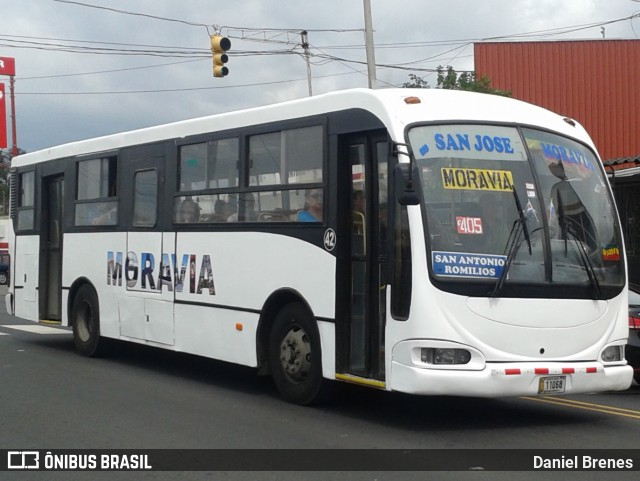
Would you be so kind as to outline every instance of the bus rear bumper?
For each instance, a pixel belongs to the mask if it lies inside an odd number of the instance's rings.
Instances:
[[[525,396],[544,394],[573,394],[603,391],[615,391],[628,389],[632,382],[633,368],[627,365],[607,366],[597,362],[541,363],[487,363],[483,370],[434,369],[412,366],[392,361],[390,375],[387,380],[387,389],[416,395],[444,395],[495,398],[496,397]],[[543,386],[552,388],[547,392],[540,392]],[[544,382],[550,379],[551,383]]]

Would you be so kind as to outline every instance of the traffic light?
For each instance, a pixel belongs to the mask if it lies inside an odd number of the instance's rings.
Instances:
[[[227,75],[229,71],[228,68],[224,65],[228,60],[228,56],[225,52],[231,48],[231,41],[226,37],[218,35],[210,35],[211,50],[213,55],[213,77],[223,77]]]

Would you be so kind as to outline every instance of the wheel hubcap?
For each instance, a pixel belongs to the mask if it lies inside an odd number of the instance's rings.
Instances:
[[[283,370],[292,382],[302,382],[307,378],[311,365],[311,348],[309,339],[305,331],[297,326],[293,326],[284,337],[280,345],[280,359]]]

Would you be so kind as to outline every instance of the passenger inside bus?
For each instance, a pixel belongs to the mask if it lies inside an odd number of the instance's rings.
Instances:
[[[299,211],[297,215],[297,222],[318,222],[322,221],[323,211],[323,194],[322,189],[312,189],[305,192],[305,205],[304,210]]]
[[[227,222],[238,222],[239,220],[245,222],[251,222],[257,220],[257,213],[255,209],[255,199],[252,193],[248,193],[240,197],[237,211],[229,216],[227,219]]]
[[[195,223],[199,222],[200,218],[200,208],[199,204],[189,197],[186,197],[182,202],[179,209],[177,218],[177,222],[182,223]]]
[[[353,210],[360,213],[364,215],[365,211],[365,199],[364,194],[362,190],[358,189],[353,192]]]

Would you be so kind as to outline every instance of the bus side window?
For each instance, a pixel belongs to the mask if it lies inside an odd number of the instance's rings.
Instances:
[[[117,155],[109,156],[78,161],[76,167],[77,187],[74,217],[74,224],[78,226],[101,225],[116,225],[118,221],[117,174]]]
[[[135,173],[134,180],[134,195],[133,218],[133,225],[137,227],[152,227],[156,225],[157,215],[157,188],[158,178],[156,169],[150,169],[141,171]]]

